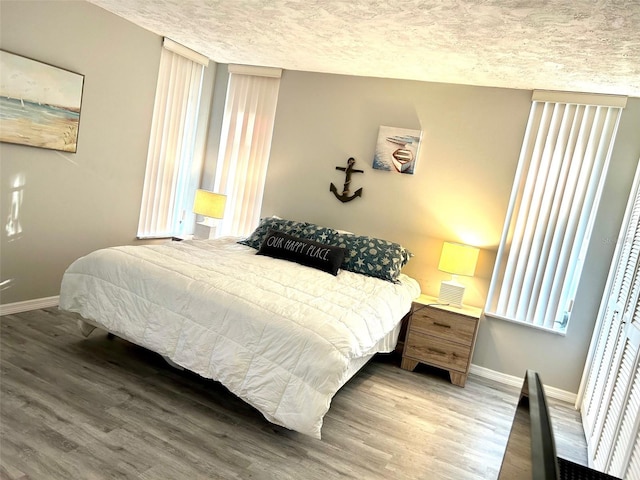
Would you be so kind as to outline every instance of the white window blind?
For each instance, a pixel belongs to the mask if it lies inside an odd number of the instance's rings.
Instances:
[[[221,141],[216,172],[214,191],[227,195],[227,208],[219,229],[220,235],[247,235],[258,225],[270,152],[279,88],[281,69],[229,65],[230,74],[222,126]]]
[[[207,58],[165,38],[161,56],[147,160],[137,238],[157,238],[166,237],[179,233],[189,193],[187,187],[191,170],[204,68],[209,63]]]
[[[579,394],[584,390],[584,395],[579,405],[588,449],[589,464],[602,471],[620,478],[640,478],[640,434],[640,357],[638,347],[640,343],[640,162],[633,183],[600,307]]]
[[[582,267],[583,258],[590,235],[622,109],[626,104],[626,97],[537,91],[533,93],[532,104],[485,309],[485,314],[560,332],[565,331]]]

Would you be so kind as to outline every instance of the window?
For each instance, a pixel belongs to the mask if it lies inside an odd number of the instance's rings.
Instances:
[[[230,73],[221,134],[221,141],[216,172],[214,191],[227,195],[227,207],[219,228],[219,235],[247,235],[258,225],[270,152],[281,73],[281,69],[232,65],[228,65]]]
[[[569,318],[609,161],[622,109],[626,104],[626,97],[535,91],[503,231],[485,309],[487,315],[523,323],[561,333],[565,331]]]
[[[165,38],[161,56],[145,175],[137,238],[155,238],[168,237],[182,232],[186,212],[191,213],[191,205],[200,174],[200,169],[193,169],[192,164],[204,68],[209,63],[207,58]]]

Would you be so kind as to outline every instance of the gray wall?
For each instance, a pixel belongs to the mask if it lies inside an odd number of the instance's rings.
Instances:
[[[530,103],[531,92],[318,74],[286,71],[282,79],[263,214],[276,214],[399,241],[416,253],[405,271],[419,280],[425,293],[436,294],[444,274],[436,270],[442,240],[459,240],[483,247],[476,277],[467,281],[466,303],[483,305]],[[0,6],[0,48],[86,75],[77,154],[70,154],[0,143],[0,218],[6,219],[10,203],[9,190],[16,178],[23,178],[22,237],[9,242],[2,229],[0,280],[11,280],[0,298],[3,304],[57,295],[63,270],[76,258],[100,247],[134,243],[162,39],[87,2],[1,1]],[[576,309],[566,338],[499,321],[483,320],[473,363],[520,377],[526,367],[542,370],[546,384],[576,392],[600,296],[640,148],[640,99],[632,99],[624,114],[598,222]],[[403,176],[372,170],[371,165],[378,125],[423,129],[424,140],[415,176]],[[212,182],[227,68],[218,68],[204,184]],[[343,166],[350,155],[366,173],[353,176],[353,187],[363,187],[364,197],[343,205],[328,192],[330,182],[340,186],[345,179],[334,167]]]
[[[400,242],[416,254],[403,271],[419,280],[424,293],[437,296],[440,282],[448,276],[436,269],[443,240],[463,241],[483,248],[475,278],[462,280],[468,285],[464,303],[483,307],[531,102],[529,91],[317,74],[287,71],[283,73],[262,214],[304,220]],[[566,337],[495,319],[482,319],[473,364],[521,378],[528,367],[540,371],[545,384],[575,393],[578,388],[602,292],[635,168],[640,154],[640,99],[630,99],[622,119],[605,190],[573,314]],[[423,130],[423,141],[415,175],[409,176],[373,170],[371,166],[379,124]],[[345,177],[334,168],[345,165],[348,156],[354,156],[364,173],[352,176],[352,189],[363,187],[363,197],[342,205],[329,191],[331,181],[340,187]]]
[[[24,184],[19,218],[23,231],[19,237],[8,238],[3,228],[1,238],[1,281],[5,283],[1,293],[1,303],[6,304],[58,295],[62,273],[73,260],[95,249],[114,245],[148,243],[136,240],[136,236],[159,63],[162,47],[162,38],[85,1],[1,1],[0,6],[0,49],[85,75],[77,152],[73,154],[18,145],[0,143],[1,189],[0,218],[7,219],[11,205],[11,187],[17,182]],[[205,71],[202,97],[205,105],[210,103],[216,66],[212,61]],[[202,107],[196,153],[204,156],[209,110]]]
[[[283,73],[262,213],[305,219],[362,234],[381,237],[402,243],[416,255],[405,268],[406,273],[419,280],[424,292],[437,295],[440,281],[451,277],[436,270],[443,240],[459,241],[483,248],[494,248],[498,243],[529,108],[531,92],[524,91],[286,71]],[[423,130],[422,144],[414,175],[402,175],[373,169],[371,165],[380,124]],[[482,305],[496,252],[483,250],[476,278],[460,280],[469,284],[464,300],[471,305]],[[364,196],[348,203],[340,203],[329,191],[330,182],[342,188],[344,176],[335,166],[344,166],[351,155],[356,159],[356,167],[365,171],[352,176],[352,191],[362,186]]]
[[[3,228],[1,269],[2,281],[10,280],[10,287],[2,291],[2,304],[57,295],[63,270],[76,258],[100,247],[131,243],[135,241],[153,105],[162,41],[160,37],[86,2],[2,1],[0,5],[0,45],[1,49],[85,75],[77,152],[73,154],[18,145],[0,144],[2,198],[0,218],[7,219],[9,205],[9,187],[16,178],[23,178],[24,188],[20,218],[23,232],[19,239],[8,241]]]

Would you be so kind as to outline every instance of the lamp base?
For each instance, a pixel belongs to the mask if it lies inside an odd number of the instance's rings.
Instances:
[[[206,239],[211,239],[215,238],[216,230],[216,225],[212,225],[205,223],[201,222],[197,222],[195,225],[193,238],[201,240]]]
[[[442,281],[441,284],[438,300],[439,302],[448,304],[452,306],[461,307],[465,289],[465,286],[453,280],[449,281]]]

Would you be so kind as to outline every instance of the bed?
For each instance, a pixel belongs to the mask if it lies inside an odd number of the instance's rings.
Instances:
[[[114,247],[95,251],[75,261],[64,274],[60,294],[60,308],[80,314],[79,326],[86,336],[95,326],[158,353],[173,364],[220,382],[236,395],[256,408],[271,422],[320,439],[323,419],[336,392],[376,353],[393,351],[397,341],[401,320],[410,310],[412,300],[421,293],[417,281],[399,272],[411,255],[402,247],[384,250],[391,242],[346,234],[305,223],[265,219],[248,239],[228,237],[211,240],[192,240],[155,245]],[[329,269],[306,265],[304,259],[285,259],[295,245],[288,242],[289,252],[268,251],[267,243],[283,245],[288,236],[305,244],[313,254],[313,261],[329,258],[329,250],[339,252]],[[358,253],[359,246],[366,244],[369,248]],[[398,264],[389,270],[389,260]]]

